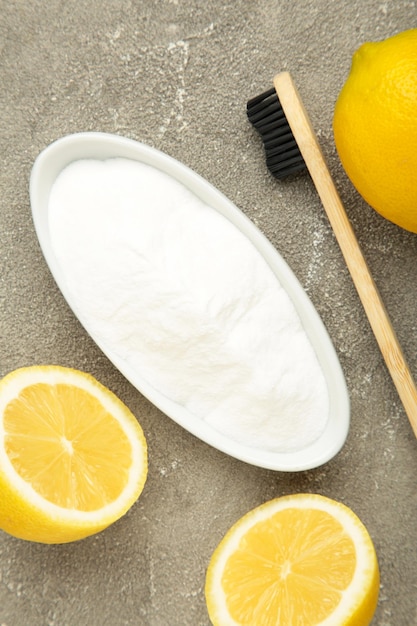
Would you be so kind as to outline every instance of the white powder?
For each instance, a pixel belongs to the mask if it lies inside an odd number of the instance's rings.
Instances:
[[[154,388],[233,439],[250,446],[282,451],[303,447],[317,438],[323,430],[328,416],[328,394],[325,380],[315,354],[290,298],[253,244],[227,219],[200,200],[184,186],[156,168],[125,159],[111,159],[106,161],[87,160],[74,162],[61,173],[53,186],[49,202],[50,232],[54,251],[66,279],[69,291],[82,320],[104,344],[128,363]]]

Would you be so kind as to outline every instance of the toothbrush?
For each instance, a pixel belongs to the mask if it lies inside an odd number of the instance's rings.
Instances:
[[[417,438],[417,390],[407,363],[383,302],[368,267],[333,181],[310,120],[292,78],[288,72],[283,72],[276,75],[273,80],[273,88],[249,101],[247,105],[247,114],[250,121],[260,134],[264,144],[267,167],[274,176],[279,179],[307,168],[318,192],[371,326],[414,433]]]

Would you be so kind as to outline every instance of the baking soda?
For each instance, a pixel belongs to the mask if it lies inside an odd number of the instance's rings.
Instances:
[[[329,403],[326,383],[314,351],[290,298],[253,244],[226,218],[203,202],[182,184],[156,168],[132,160],[117,158],[104,161],[84,160],[73,162],[59,175],[51,191],[49,205],[50,231],[52,244],[77,314],[95,338],[128,364],[155,389],[222,433],[243,444],[275,451],[287,451],[309,445],[323,432],[328,417]]]

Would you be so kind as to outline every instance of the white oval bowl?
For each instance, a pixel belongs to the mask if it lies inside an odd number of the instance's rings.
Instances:
[[[326,380],[329,394],[329,419],[321,436],[308,446],[287,452],[276,452],[245,446],[225,436],[181,406],[160,393],[142,378],[141,373],[136,371],[97,339],[87,324],[82,322],[86,330],[104,353],[133,386],[164,413],[192,434],[212,446],[233,457],[256,466],[279,471],[301,471],[317,467],[327,462],[340,451],[348,434],[350,418],[350,402],[344,376],[332,343],[319,315],[291,269],[268,240],[238,208],[213,186],[186,166],[158,150],[130,139],[106,133],[86,132],[66,136],[54,142],[39,154],[33,166],[30,181],[30,198],[35,229],[46,261],[55,280],[67,302],[77,316],[75,307],[66,285],[65,277],[54,254],[50,238],[48,220],[48,208],[50,191],[58,175],[71,162],[82,159],[105,159],[119,157],[140,161],[161,170],[183,184],[204,202],[230,220],[253,244],[264,258],[291,299],[314,349]]]

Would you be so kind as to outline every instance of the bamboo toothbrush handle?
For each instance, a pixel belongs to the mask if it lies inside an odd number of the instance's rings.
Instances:
[[[389,371],[404,407],[415,435],[417,438],[417,390],[394,330],[370,272],[331,176],[313,128],[295,85],[289,73],[283,72],[274,77],[274,86],[286,117],[322,202],[338,242]]]

